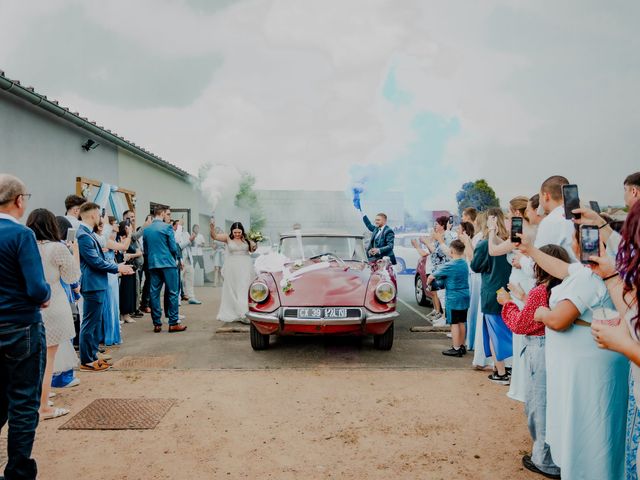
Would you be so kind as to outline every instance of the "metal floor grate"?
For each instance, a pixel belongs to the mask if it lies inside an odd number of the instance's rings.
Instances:
[[[63,430],[129,430],[154,429],[176,401],[175,399],[149,399],[145,398],[133,399],[104,398],[95,400],[59,428]]]

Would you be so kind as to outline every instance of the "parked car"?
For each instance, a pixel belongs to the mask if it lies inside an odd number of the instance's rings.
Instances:
[[[412,246],[411,241],[425,235],[420,233],[401,233],[395,235],[394,253],[397,260],[397,271],[401,274],[415,274],[420,255],[414,247]]]
[[[430,295],[430,291],[427,287],[427,276],[426,271],[430,258],[428,255],[423,257],[419,255],[419,259],[414,277],[415,295],[417,304],[421,306],[429,306],[433,307],[432,299]]]
[[[255,351],[268,348],[271,335],[345,335],[373,335],[375,349],[386,350],[392,349],[394,337],[394,319],[399,315],[396,311],[397,284],[394,271],[387,258],[370,264],[367,260],[362,235],[323,232],[313,233],[293,233],[280,235],[279,254],[284,258],[282,269],[260,273],[249,289],[249,312],[251,345]]]

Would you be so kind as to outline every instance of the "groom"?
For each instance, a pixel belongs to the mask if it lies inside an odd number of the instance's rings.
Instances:
[[[376,261],[385,257],[389,257],[392,264],[396,265],[396,258],[393,252],[394,246],[395,235],[393,231],[387,224],[387,215],[383,213],[378,213],[375,218],[375,225],[372,224],[366,215],[362,216],[366,227],[372,232],[372,235],[367,253],[369,261]]]

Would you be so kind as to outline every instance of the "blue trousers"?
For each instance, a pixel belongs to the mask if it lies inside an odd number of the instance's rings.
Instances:
[[[167,300],[165,303],[166,312],[165,313],[169,321],[169,325],[176,325],[179,321],[178,315],[180,298],[179,296],[180,282],[177,266],[176,268],[155,268],[149,270],[151,278],[150,295],[150,303],[152,320],[154,325],[162,325],[161,316],[162,318],[162,311],[160,295],[163,285],[165,289],[165,296]]]
[[[39,420],[39,411],[43,377],[46,363],[46,343],[44,327],[42,322],[30,324],[0,323],[0,430],[8,423],[8,461],[4,473],[5,479],[35,479],[37,475],[37,466],[31,455],[36,430]]]
[[[560,468],[553,462],[549,446],[546,442],[546,392],[545,336],[524,336],[522,353],[523,359],[523,373],[526,377],[525,400],[525,412],[527,416],[529,432],[533,440],[531,459],[538,469],[549,474],[560,474]],[[514,352],[517,356],[520,352]]]
[[[99,347],[100,340],[103,335],[103,325],[104,303],[107,299],[108,292],[105,290],[96,291],[82,292],[83,298],[83,315],[80,330],[80,338],[79,343],[81,364],[88,364],[97,360],[97,354]]]

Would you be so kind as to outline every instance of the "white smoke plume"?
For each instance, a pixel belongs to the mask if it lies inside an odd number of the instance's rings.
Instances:
[[[242,177],[242,173],[237,167],[227,164],[208,162],[200,167],[198,174],[199,187],[212,206],[214,212],[223,198],[232,198],[237,194]]]

